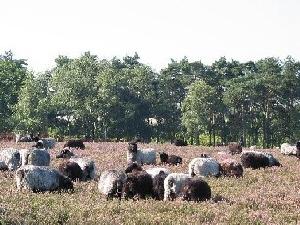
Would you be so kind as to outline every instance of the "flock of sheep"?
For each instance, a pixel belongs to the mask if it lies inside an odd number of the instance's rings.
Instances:
[[[147,197],[151,197],[157,200],[173,200],[177,198],[189,201],[202,201],[212,198],[212,193],[209,184],[205,181],[205,177],[218,177],[222,176],[235,177],[239,177],[243,176],[243,168],[250,168],[255,169],[276,166],[282,166],[279,162],[272,154],[258,151],[253,147],[249,151],[242,150],[241,144],[234,142],[228,144],[228,152],[220,152],[217,154],[240,154],[241,163],[233,159],[229,158],[219,161],[211,157],[207,154],[200,154],[199,157],[192,159],[188,166],[188,173],[173,173],[167,169],[162,167],[155,167],[144,170],[142,166],[147,164],[156,165],[156,156],[159,155],[161,164],[177,165],[182,163],[182,158],[175,155],[169,155],[163,152],[158,152],[152,148],[144,149],[138,148],[137,141],[128,142],[127,155],[127,162],[128,166],[122,170],[111,169],[102,172],[98,181],[98,189],[107,199],[116,197],[120,199],[123,198],[143,199]],[[49,149],[53,148],[55,141],[52,139],[39,139],[31,149],[17,149],[9,148],[0,150],[0,170],[6,170],[15,171],[16,186],[19,191],[23,189],[37,192],[63,190],[73,190],[73,181],[86,181],[96,179],[96,165],[92,159],[76,157],[72,151],[72,148],[77,148],[84,149],[84,145],[82,141],[78,140],[70,140],[64,145],[64,149],[57,154],[55,158],[65,158],[59,165],[57,170],[50,167],[50,159]],[[295,155],[300,159],[300,142],[298,142],[295,147],[285,143],[281,145],[281,153],[288,155]]]

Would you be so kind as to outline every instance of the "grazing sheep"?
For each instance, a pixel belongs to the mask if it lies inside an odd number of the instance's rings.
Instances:
[[[0,161],[2,165],[0,169],[3,170],[16,170],[19,166],[20,168],[21,162],[21,157],[19,151],[16,149],[10,148],[8,148],[1,151],[0,152]]]
[[[70,158],[75,155],[74,154],[74,153],[69,150],[71,149],[67,148],[64,148],[64,149],[60,151],[60,153],[56,155],[56,158]]]
[[[174,155],[168,155],[167,153],[161,152],[163,153],[159,153],[160,157],[161,163],[166,163],[172,165],[182,164],[182,158],[178,156]]]
[[[184,182],[180,195],[182,195],[182,200],[193,201],[200,202],[198,201],[203,201],[207,200],[211,198],[211,189],[207,182],[200,178],[189,178]]]
[[[135,171],[127,174],[127,178],[123,187],[122,193],[125,198],[125,199],[130,198],[134,198],[143,199],[147,196],[153,196],[153,182],[152,178],[149,174],[144,171]]]
[[[186,141],[179,139],[177,139],[174,141],[174,145],[177,146],[187,146],[188,145]]]
[[[127,154],[127,163],[129,164],[135,162],[136,162],[140,165],[147,164],[156,164],[156,151],[153,149],[139,149],[137,148],[137,144],[133,142],[130,142],[128,147]]]
[[[75,162],[65,161],[66,162],[62,162],[59,166],[59,170],[64,176],[69,177],[72,181],[79,180],[79,181],[83,180],[83,172],[80,166]]]
[[[170,200],[174,200],[179,195],[183,185],[184,185],[185,181],[190,178],[189,174],[179,173],[170,173],[164,180],[164,201]]]
[[[162,170],[160,170],[159,173],[154,176],[154,178],[152,175],[153,181],[153,195],[154,199],[159,200],[163,200],[164,198],[164,181],[166,177],[167,177],[169,173],[166,173]]]
[[[246,151],[248,152],[243,152],[241,156],[241,160],[243,167],[255,169],[268,167],[273,166],[280,166],[280,164],[276,158],[271,154],[269,153],[265,153],[254,151]]]
[[[49,167],[39,166],[27,165],[19,168],[16,172],[16,179],[17,189],[19,190],[23,189],[28,190],[35,192],[52,191],[65,189],[65,190],[69,189],[73,189],[73,184],[71,180],[61,174],[56,170]]]
[[[75,148],[85,149],[85,145],[84,145],[82,140],[68,140],[63,147],[66,148],[64,147]]]
[[[123,171],[111,170],[105,170],[101,175],[98,184],[98,190],[107,197],[107,201],[110,198],[117,197],[121,200],[123,186],[126,180],[126,175]]]
[[[196,176],[200,177],[205,176],[213,176],[218,177],[220,174],[220,165],[215,159],[211,158],[194,158],[189,164],[189,174],[191,177]]]
[[[95,177],[96,169],[94,161],[91,160],[86,158],[70,158],[71,163],[72,162],[76,162],[81,168],[83,172],[83,179],[81,179],[85,181],[87,180],[94,179]]]
[[[276,166],[281,166],[281,165],[277,159],[270,153],[261,152],[257,152],[262,154],[264,155],[268,158],[269,162],[269,167]]]
[[[236,161],[232,159],[226,159],[220,162],[221,171],[222,175],[230,177],[239,177],[243,176],[243,168],[241,164]]]
[[[281,143],[280,151],[282,154],[287,155],[296,155],[297,153],[297,147],[295,146],[291,146],[291,145],[287,143],[283,143],[282,145]]]
[[[150,174],[152,178],[156,177],[161,171],[168,175],[170,173],[168,169],[164,168],[157,167],[155,168],[151,168],[144,170],[149,174]]]
[[[49,166],[50,164],[50,154],[44,149],[33,149],[31,150],[23,149],[19,151],[21,155],[22,166],[26,165],[45,166]]]
[[[125,169],[125,173],[132,173],[134,171],[141,171],[143,170],[142,167],[135,162],[128,164],[127,168]]]
[[[229,151],[232,155],[236,154],[240,154],[242,151],[242,147],[240,143],[236,142],[230,142],[229,144],[228,142],[228,147]]]

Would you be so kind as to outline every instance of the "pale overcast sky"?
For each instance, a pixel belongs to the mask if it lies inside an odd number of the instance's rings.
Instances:
[[[8,50],[12,50],[16,57],[28,59],[29,68],[38,71],[49,69],[54,65],[54,59],[59,55],[66,55],[70,57],[78,57],[84,52],[88,50],[102,58],[110,59],[114,56],[121,58],[127,55],[133,55],[136,51],[141,58],[141,62],[150,65],[158,71],[169,63],[171,58],[179,60],[185,56],[191,61],[200,60],[206,64],[210,64],[221,56],[242,61],[258,59],[271,56],[283,58],[290,55],[300,61],[300,0],[176,0],[51,0],[0,0],[0,19],[1,23],[0,44],[0,54]]]

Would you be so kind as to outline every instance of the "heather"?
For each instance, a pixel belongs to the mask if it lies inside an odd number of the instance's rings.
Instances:
[[[223,200],[216,202],[212,200],[200,203],[186,202],[178,200],[171,202],[156,201],[151,199],[137,201],[129,200],[119,200],[106,201],[106,198],[100,195],[97,189],[97,181],[75,182],[74,192],[33,193],[24,191],[17,191],[14,179],[14,172],[0,172],[0,224],[138,224],[299,224],[300,190],[300,161],[295,157],[281,155],[278,149],[264,149],[260,151],[270,152],[279,159],[283,167],[273,167],[257,170],[245,169],[243,178],[224,177],[220,178],[207,178],[206,180],[211,187],[213,197],[221,196]],[[92,158],[97,165],[97,178],[104,169],[124,169],[126,165],[126,142],[101,142],[97,143],[85,142],[86,150],[75,150],[75,154]],[[198,146],[176,147],[170,144],[151,144],[140,144],[145,147],[149,147],[182,157],[183,163],[177,166],[164,165],[172,172],[188,172],[188,162],[202,153],[207,153],[218,159],[229,157],[229,155],[218,154],[218,151],[223,151],[226,147],[204,147]],[[62,159],[56,159],[55,156],[65,143],[57,143],[54,149],[50,150],[51,158],[50,166],[57,168]],[[1,142],[1,148],[8,147],[29,147],[30,143]],[[240,161],[239,154],[230,157]],[[150,168],[153,166],[146,166],[143,168]]]

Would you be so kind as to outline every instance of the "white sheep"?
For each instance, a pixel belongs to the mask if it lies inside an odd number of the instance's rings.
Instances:
[[[189,164],[189,175],[192,176],[196,176],[200,177],[207,176],[216,176],[216,177],[220,175],[220,165],[217,160],[214,159],[209,157],[210,158],[194,158]]]
[[[108,198],[116,197],[121,198],[123,185],[126,179],[126,175],[123,171],[111,170],[105,170],[101,175],[98,184],[98,190]]]
[[[56,144],[56,140],[53,138],[41,138],[42,141],[45,149],[50,149],[54,148],[55,144]]]
[[[20,190],[24,189],[29,190],[34,192],[47,191],[52,191],[64,189],[73,189],[73,184],[71,180],[61,174],[56,170],[49,167],[43,166],[39,166],[27,165],[19,168],[16,172],[16,181],[17,189]]]
[[[157,168],[152,168],[146,169],[146,172],[151,175],[151,176],[153,179],[162,171],[167,175],[171,174],[170,173],[168,169],[164,168],[156,167]]]
[[[27,165],[45,166],[49,166],[50,162],[50,154],[44,149],[33,149],[29,150],[25,149],[22,149],[19,151],[21,156],[22,166]]]
[[[21,159],[19,151],[16,149],[10,148],[8,148],[1,151],[0,152],[0,161],[2,166],[0,168],[11,170],[16,170],[19,166],[20,168],[21,163]]]
[[[94,179],[95,177],[96,171],[96,167],[94,161],[88,158],[77,158],[73,157],[75,158],[70,158],[70,160],[68,161],[75,162],[79,165],[83,172],[83,180],[87,180]]]
[[[285,143],[281,144],[280,152],[285,155],[296,155],[297,151],[297,150],[296,146],[292,146],[288,143]]]
[[[171,173],[165,178],[164,183],[164,201],[171,200],[175,199],[180,194],[182,187],[186,181],[190,178],[189,174],[179,173]]]
[[[127,153],[127,163],[137,162],[139,165],[148,164],[156,164],[156,150],[152,149],[153,148],[150,148],[146,149],[137,149],[136,151],[132,151],[128,150]]]

